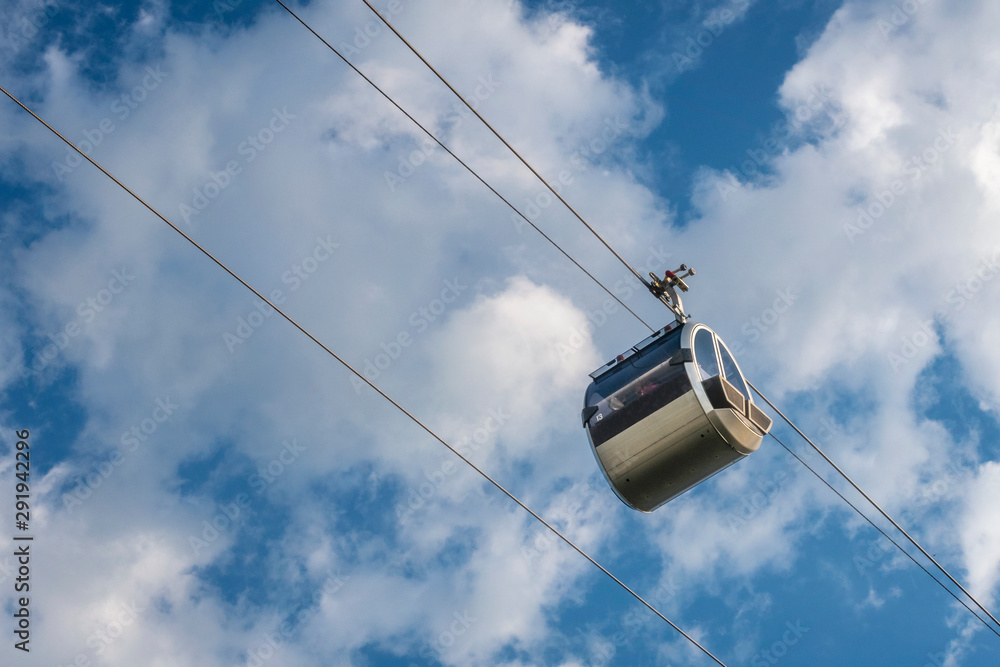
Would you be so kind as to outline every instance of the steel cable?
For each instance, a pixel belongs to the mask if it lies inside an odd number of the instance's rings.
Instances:
[[[511,209],[515,214],[526,222],[546,240],[575,265],[634,317],[651,331],[655,330],[599,280],[580,264],[515,206],[481,176],[468,164],[459,157],[445,144],[350,61],[281,0],[275,1],[349,67],[433,141]]]
[[[950,589],[913,556],[894,540],[879,526],[866,515],[804,460],[771,432],[770,436],[784,449],[860,516],[892,544],[930,577],[960,604],[964,607],[976,618],[1000,638],[1000,632],[984,620],[978,613],[973,610]]]
[[[976,605],[981,610],[1000,628],[1000,622],[939,563],[868,494],[857,484],[838,466],[780,410],[747,379],[747,384],[763,400],[843,478],[857,491],[912,544]],[[995,628],[991,627],[996,635],[1000,636]],[[933,577],[937,582],[943,586],[943,583]],[[900,550],[909,555],[901,546]],[[974,614],[978,618],[985,623],[978,615]]]
[[[649,287],[647,280],[639,273],[605,240],[597,230],[587,222],[525,158],[484,118],[418,50],[367,0],[361,0],[427,67],[503,144],[585,227],[645,286]]]
[[[648,283],[548,182],[455,88],[392,24],[386,17],[373,6],[369,0],[361,0],[382,22],[495,136],[598,240],[648,288]],[[747,381],[753,390],[764,400],[846,480],[870,503],[980,609],[1000,627],[1000,622],[922,547],[866,493],[810,440],[779,410],[751,384]],[[908,552],[892,539],[878,526],[791,450],[775,437],[776,441],[859,514],[949,593],[978,619],[1000,637],[998,630],[990,625],[956,596],[954,592],[935,577]]]
[[[0,90],[19,106],[131,196],[203,254],[261,300],[363,382],[466,464],[552,533],[573,549],[710,658],[717,664],[726,667],[724,663],[694,638],[674,623],[585,551],[543,518],[419,419],[311,333],[283,310],[246,281],[102,166],[80,149],[7,90],[0,85]]]

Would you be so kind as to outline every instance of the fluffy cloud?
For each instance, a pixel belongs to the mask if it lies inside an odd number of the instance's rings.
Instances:
[[[81,652],[97,658],[97,632],[124,631],[99,654],[110,664],[134,664],[153,651],[169,664],[231,664],[250,659],[278,631],[282,664],[354,660],[362,651],[408,652],[449,664],[538,661],[555,651],[564,660],[598,660],[599,646],[565,648],[551,635],[561,611],[580,602],[590,565],[545,532],[270,311],[86,165],[70,166],[64,149],[8,106],[0,114],[19,138],[2,140],[5,154],[23,161],[23,173],[5,167],[5,178],[52,188],[38,209],[5,212],[5,228],[18,231],[40,217],[53,228],[12,254],[17,277],[4,286],[0,305],[18,324],[0,333],[0,355],[11,359],[30,346],[29,367],[48,341],[65,341],[29,382],[62,388],[87,415],[63,462],[47,471],[37,527],[46,540],[43,599],[54,600],[39,622],[61,630],[39,659],[63,664]],[[628,562],[645,558],[644,582],[684,579],[686,588],[662,601],[682,613],[700,592],[794,566],[801,541],[835,510],[813,481],[761,452],[649,518],[629,515],[598,478],[578,420],[586,373],[645,333],[635,321],[601,310],[607,297],[562,258],[285,14],[265,11],[246,29],[158,32],[162,15],[149,9],[131,41],[156,40],[155,56],[116,63],[115,77],[97,86],[85,76],[80,54],[48,47],[42,73],[15,76],[53,122],[172,219],[351,362],[588,549]],[[756,180],[705,171],[693,196],[700,218],[682,229],[670,227],[669,205],[635,179],[630,148],[664,117],[660,103],[602,70],[591,51],[592,29],[568,18],[504,3],[404,4],[393,20],[502,131],[635,263],[664,262],[664,245],[700,271],[688,308],[722,333],[755,383],[811,421],[834,420],[837,459],[891,509],[903,508],[950,456],[977,460],[974,441],[923,415],[913,400],[942,351],[952,355],[984,410],[996,412],[1000,356],[982,338],[1000,326],[990,307],[1000,283],[986,277],[1000,244],[993,218],[997,209],[996,8],[984,2],[961,10],[930,3],[889,31],[877,7],[846,4],[777,91],[798,139]],[[319,3],[302,13],[471,164],[608,284],[626,280],[622,270],[455,101],[364,9]],[[998,549],[986,509],[996,472],[984,462],[965,493],[950,487],[944,512],[918,507],[925,534],[967,572],[972,588],[988,598],[996,585]],[[652,323],[665,315],[633,290],[628,302]],[[885,600],[891,593],[869,588],[858,599]],[[126,629],[119,615],[141,607]]]

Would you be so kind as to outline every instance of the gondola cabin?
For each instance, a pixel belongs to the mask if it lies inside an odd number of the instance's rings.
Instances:
[[[595,456],[611,487],[625,504],[647,513],[757,450],[772,421],[754,404],[738,365],[723,341],[706,325],[690,321],[678,322],[666,327],[591,374],[592,382],[586,391],[582,418]]]

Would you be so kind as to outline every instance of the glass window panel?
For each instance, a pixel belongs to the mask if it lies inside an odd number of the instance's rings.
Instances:
[[[706,380],[712,377],[719,375],[719,368],[715,350],[714,338],[711,332],[706,329],[701,329],[695,334],[694,349],[695,361],[701,373],[702,380]]]
[[[639,354],[630,356],[624,363],[620,363],[616,368],[592,384],[587,399],[587,405],[595,405],[600,397],[608,397],[621,388],[631,383],[641,375],[658,366],[672,356],[680,348],[680,328],[664,337],[656,340],[646,348],[642,348]]]
[[[724,377],[743,394],[745,399],[750,400],[749,393],[741,374],[733,358],[725,346],[720,341],[719,349],[724,371]]]

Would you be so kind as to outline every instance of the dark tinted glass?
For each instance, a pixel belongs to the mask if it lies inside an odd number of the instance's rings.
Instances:
[[[701,379],[706,380],[719,374],[719,368],[716,356],[713,335],[708,329],[700,329],[695,336],[694,347],[694,351],[695,361],[701,373]]]
[[[668,361],[680,348],[679,330],[652,344],[621,364],[613,371],[590,385],[586,395],[586,405],[598,407],[588,421],[589,431],[595,447],[643,419],[690,389],[690,385],[682,362],[671,366]]]
[[[605,399],[670,358],[680,348],[680,338],[681,328],[668,333],[645,348],[640,350],[614,369],[589,386],[586,398],[586,405],[596,405],[600,400]]]
[[[722,359],[724,375],[727,380],[742,393],[745,399],[750,400],[747,388],[734,360],[727,349],[720,341],[719,347],[720,355]]]

